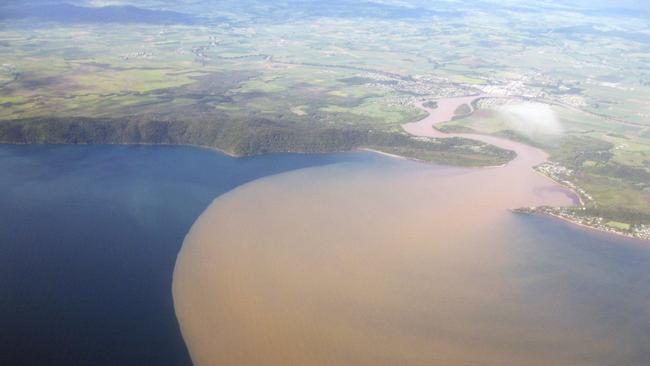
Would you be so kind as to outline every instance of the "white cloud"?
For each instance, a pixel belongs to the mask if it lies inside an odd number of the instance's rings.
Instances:
[[[540,103],[525,102],[517,104],[507,105],[497,108],[498,112],[503,116],[509,127],[529,137],[544,135],[561,135],[563,132],[563,127],[557,115],[549,105]]]

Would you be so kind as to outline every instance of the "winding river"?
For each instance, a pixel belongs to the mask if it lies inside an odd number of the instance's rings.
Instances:
[[[418,107],[423,109],[429,113],[427,117],[417,122],[409,123],[403,125],[403,129],[410,134],[417,136],[439,138],[447,138],[454,137],[465,138],[479,141],[505,149],[513,151],[517,154],[517,157],[507,165],[507,169],[516,169],[519,174],[524,174],[524,169],[529,169],[544,162],[548,159],[548,154],[542,150],[533,147],[529,145],[499,137],[479,134],[461,133],[445,133],[433,127],[437,124],[443,123],[453,119],[457,108],[463,105],[469,105],[483,96],[475,96],[471,97],[463,97],[438,100],[438,108],[434,109],[424,107],[420,102]]]
[[[447,138],[456,137],[476,140],[515,152],[517,157],[503,167],[492,167],[499,170],[499,174],[520,186],[533,187],[534,192],[541,190],[563,192],[572,199],[572,204],[579,204],[579,196],[547,177],[542,176],[534,171],[534,167],[547,161],[549,155],[542,150],[526,144],[499,137],[480,134],[464,133],[445,133],[433,127],[437,125],[454,119],[456,109],[464,104],[471,106],[473,102],[486,96],[471,96],[441,99],[437,101],[438,107],[434,109],[424,107],[422,103],[416,105],[428,113],[427,117],[419,121],[402,125],[405,131],[415,136],[439,138]],[[545,204],[561,206],[566,203],[549,199]]]

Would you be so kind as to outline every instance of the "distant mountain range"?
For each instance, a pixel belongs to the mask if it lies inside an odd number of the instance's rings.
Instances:
[[[248,0],[236,1],[193,1],[189,3],[181,1],[169,1],[141,2],[125,1],[118,4],[100,7],[90,6],[88,2],[69,0],[65,2],[53,0],[36,0],[27,2],[12,0],[4,0],[0,6],[0,19],[11,19],[32,18],[48,21],[71,23],[132,23],[155,24],[195,24],[208,22],[215,9],[227,10],[256,19],[262,19],[274,21],[285,21],[292,18],[334,17],[339,18],[409,19],[425,17],[443,17],[447,18],[462,17],[469,11],[479,9],[486,12],[546,13],[556,11],[569,11],[587,15],[632,18],[647,18],[650,14],[650,5],[632,5],[628,2],[615,3],[611,2],[590,4],[577,0],[567,2],[551,1],[543,1],[536,3],[513,1],[505,3],[483,0],[468,4],[460,2],[442,1],[431,2],[413,1],[408,2],[335,0],[323,1],[308,0],[304,1],[291,0],[279,1]]]
[[[0,19],[9,19],[32,18],[48,21],[71,23],[134,23],[157,24],[195,24],[201,22],[200,18],[195,16],[174,11],[145,9],[133,6],[118,6],[90,7],[80,6],[64,3],[60,3],[32,4],[26,6],[6,5],[0,9]]]

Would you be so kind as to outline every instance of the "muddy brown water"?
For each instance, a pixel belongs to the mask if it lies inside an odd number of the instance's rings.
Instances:
[[[545,219],[522,217],[510,212],[510,208],[543,204],[568,205],[574,201],[572,194],[530,168],[547,158],[543,151],[503,139],[461,134],[515,150],[518,158],[503,167],[472,169],[444,167],[388,158],[375,163],[334,165],[289,172],[248,183],[218,198],[198,219],[187,236],[177,260],[173,285],[174,304],[184,338],[196,365],[640,365],[650,353],[648,329],[650,292],[641,284],[650,279],[650,252],[626,241],[620,258],[612,255],[611,248],[624,239],[601,236]],[[403,126],[409,133],[426,136],[437,134],[431,127],[438,117],[433,113],[426,120]]]

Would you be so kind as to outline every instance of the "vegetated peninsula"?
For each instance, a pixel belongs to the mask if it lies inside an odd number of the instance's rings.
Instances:
[[[550,154],[550,166],[570,174],[554,177],[550,169],[539,170],[582,194],[584,206],[571,210],[570,215],[620,233],[638,236],[650,222],[650,84],[644,51],[649,41],[644,28],[613,12],[588,12],[580,6],[537,5],[548,17],[541,27],[530,9],[479,1],[469,5],[441,2],[434,6],[366,3],[337,0],[339,7],[309,1],[269,7],[256,0],[247,0],[214,7],[198,3],[164,8],[156,1],[143,1],[134,6],[91,7],[48,1],[47,6],[10,1],[2,5],[0,49],[0,142],[10,143],[183,144],[214,148],[236,156],[283,152],[334,152],[366,148],[438,163],[468,166],[499,166],[515,158],[513,152],[470,139],[414,137],[404,132],[402,125],[426,117],[415,103],[429,100],[425,107],[437,109],[440,99],[463,96],[491,96],[457,108],[449,121],[437,127],[442,131],[503,136],[537,146]],[[547,105],[563,130],[552,138],[542,137],[520,118],[518,103],[531,102]],[[593,28],[594,19],[616,31]],[[61,14],[73,9],[72,21]],[[514,21],[499,23],[505,13]]]
[[[246,156],[280,152],[320,153],[343,152],[358,149],[376,150],[415,159],[442,164],[464,166],[493,166],[505,164],[514,157],[514,152],[473,140],[458,138],[449,139],[417,138],[401,132],[375,130],[370,126],[306,126],[265,119],[232,120],[212,114],[208,120],[204,114],[192,115],[191,111],[174,117],[166,116],[123,117],[119,119],[78,117],[60,118],[35,118],[0,122],[0,141],[6,143],[32,144],[163,144],[190,145],[217,149],[233,156]]]

